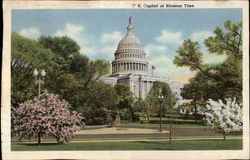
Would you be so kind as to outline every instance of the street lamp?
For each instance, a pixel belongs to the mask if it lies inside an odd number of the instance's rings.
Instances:
[[[39,73],[37,69],[35,69],[33,73],[35,77],[35,84],[38,84],[38,96],[40,99],[41,88],[41,84],[44,84],[44,78],[46,74],[45,70],[43,68],[40,74],[42,75],[40,76],[39,77]]]
[[[160,119],[160,127],[159,131],[162,132],[162,104],[164,96],[162,94],[162,88],[159,88],[159,93],[158,97],[159,101],[159,105]]]
[[[170,128],[169,131],[170,129],[169,137],[169,141],[171,145],[172,130],[172,104],[170,107]]]

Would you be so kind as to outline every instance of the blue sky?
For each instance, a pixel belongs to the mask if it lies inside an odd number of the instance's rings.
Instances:
[[[12,31],[16,32],[26,37],[35,39],[42,35],[61,36],[66,35],[77,41],[81,48],[81,52],[93,59],[99,58],[103,58],[111,62],[114,57],[113,53],[115,52],[118,43],[125,35],[129,16],[132,16],[133,25],[135,30],[135,34],[140,40],[145,50],[149,64],[157,67],[157,70],[153,74],[157,76],[179,76],[191,73],[188,68],[182,67],[177,67],[172,63],[174,56],[177,55],[176,50],[183,40],[190,38],[195,41],[200,42],[202,51],[204,52],[203,63],[218,63],[222,61],[226,58],[224,55],[220,56],[213,54],[209,54],[203,44],[205,38],[213,35],[213,30],[218,26],[222,28],[225,21],[230,20],[234,22],[242,21],[242,9],[80,9],[46,10],[12,10]]]

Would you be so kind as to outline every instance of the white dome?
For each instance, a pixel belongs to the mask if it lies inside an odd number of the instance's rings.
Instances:
[[[127,34],[119,43],[116,52],[114,53],[115,57],[115,59],[112,63],[112,74],[118,74],[116,73],[123,74],[133,73],[138,74],[148,74],[148,63],[145,58],[146,55],[139,40],[133,33],[133,28],[131,18],[130,16],[129,20],[129,24],[127,28]]]
[[[118,49],[129,48],[135,48],[142,49],[141,43],[140,42],[136,36],[132,33],[127,35],[119,42],[117,49],[120,50]]]

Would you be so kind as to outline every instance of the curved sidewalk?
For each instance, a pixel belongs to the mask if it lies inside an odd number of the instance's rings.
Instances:
[[[156,133],[158,134],[152,133],[139,134],[135,133],[136,134],[83,134],[75,135],[74,138],[124,138],[149,137],[165,137],[169,135],[169,133]],[[187,136],[221,136],[221,133],[217,132],[202,128],[172,128],[172,137]],[[140,128],[155,129],[159,129],[159,127],[132,127],[120,126],[120,128]],[[106,126],[96,126],[94,127],[87,127],[83,130],[87,129],[86,130],[90,129],[92,130],[102,128]],[[168,131],[169,131],[169,128],[167,127],[163,127],[163,130]]]

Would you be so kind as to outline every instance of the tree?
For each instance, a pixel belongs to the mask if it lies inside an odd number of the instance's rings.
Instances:
[[[66,36],[57,36],[53,37],[49,36],[41,36],[38,40],[40,44],[41,44],[46,48],[50,49],[53,52],[61,56],[65,59],[68,59],[73,56],[78,54],[80,51],[80,47],[75,41],[70,38]]]
[[[206,39],[204,43],[205,43],[211,53],[224,54],[231,56],[235,59],[242,60],[242,22],[236,23],[235,24],[230,21],[226,21],[224,24],[225,29],[229,32],[224,33],[222,28],[217,27],[214,32],[215,36],[212,36]]]
[[[227,132],[234,131],[238,131],[242,130],[243,124],[242,118],[243,114],[242,107],[242,103],[238,104],[236,101],[236,98],[230,99],[232,98],[225,98],[225,102],[224,104],[222,100],[215,101],[211,99],[208,100],[206,105],[206,109],[204,112],[205,116],[205,120],[208,126],[212,128],[213,129],[218,129],[222,131],[223,135],[223,139],[225,140],[226,138],[225,136]]]
[[[210,65],[202,63],[202,53],[199,49],[199,45],[198,42],[193,42],[190,40],[185,40],[183,44],[178,48],[177,52],[179,55],[175,57],[174,62],[177,66],[185,66],[197,72],[195,77],[190,80],[190,83],[184,86],[183,93],[184,98],[191,98],[195,100],[200,99],[208,100],[209,98],[214,99],[224,99],[224,97],[229,97],[236,96],[238,101],[242,100],[242,35],[242,24],[240,23],[233,24],[231,21],[226,21],[224,27],[225,25],[225,30],[217,27],[214,32],[215,36],[208,37],[204,42],[208,49],[211,53],[222,54],[226,54],[227,58],[224,62],[217,64]]]
[[[138,99],[135,103],[135,105],[136,111],[140,112],[144,112],[146,117],[145,116],[145,121],[148,122],[150,121],[150,117],[154,110],[154,109],[150,104],[151,100],[150,102],[150,96],[147,96],[144,100],[142,99]]]
[[[116,92],[116,104],[113,109],[114,110],[119,112],[123,111],[122,118],[128,119],[132,121],[137,120],[138,120],[138,118],[134,113],[135,111],[133,107],[134,103],[133,105],[134,99],[132,93],[129,86],[121,83],[117,83],[114,87],[114,89]]]
[[[58,143],[64,143],[64,141],[68,141],[74,134],[74,132],[79,131],[82,126],[82,118],[80,114],[74,111],[70,113],[70,105],[65,101],[59,99],[59,96],[53,94],[43,93],[40,98],[36,98],[32,100],[27,101],[21,104],[17,107],[12,107],[11,118],[12,126],[11,124],[12,130],[12,135],[16,135],[19,136],[19,139],[26,138],[30,138],[34,136],[38,138],[38,144],[41,144],[41,137],[48,136],[55,137]]]
[[[11,36],[11,104],[15,106],[25,101],[34,97],[37,93],[35,84],[31,82],[34,80],[33,74],[34,68],[37,68],[38,70],[45,69],[48,74],[50,74],[53,72],[57,73],[58,70],[55,68],[58,68],[56,63],[54,63],[53,59],[59,59],[56,55],[48,49],[45,48],[36,41],[21,36],[14,32]]]
[[[151,107],[155,109],[156,113],[158,113],[160,120],[160,133],[162,130],[162,123],[161,119],[162,117],[162,113],[166,113],[167,109],[171,116],[172,114],[174,105],[176,101],[176,98],[168,84],[163,82],[156,82],[158,81],[154,82],[153,86],[148,94],[146,99],[148,99],[150,103]],[[160,102],[161,100],[157,97],[159,96],[163,96],[162,102]],[[172,123],[170,123],[170,126],[172,126]],[[161,88],[161,92],[160,94],[160,90]],[[156,106],[158,107],[155,107]]]
[[[88,88],[86,88],[84,93],[81,98],[82,104],[77,107],[76,110],[82,113],[86,119],[86,124],[105,124],[107,120],[107,110],[113,107],[116,103],[116,93],[113,87],[105,83],[100,81],[101,82],[96,82],[91,84]]]
[[[198,49],[200,49],[198,42],[193,42],[189,39],[187,40],[185,40],[181,46],[180,45],[177,51],[176,51],[179,55],[180,56],[175,56],[174,63],[175,64],[178,66],[182,67],[183,66],[190,67],[190,70],[198,70],[203,71],[202,60],[202,52]]]
[[[119,110],[126,108],[133,102],[132,93],[129,86],[121,83],[117,83],[114,87],[115,90],[117,95],[116,109]]]

